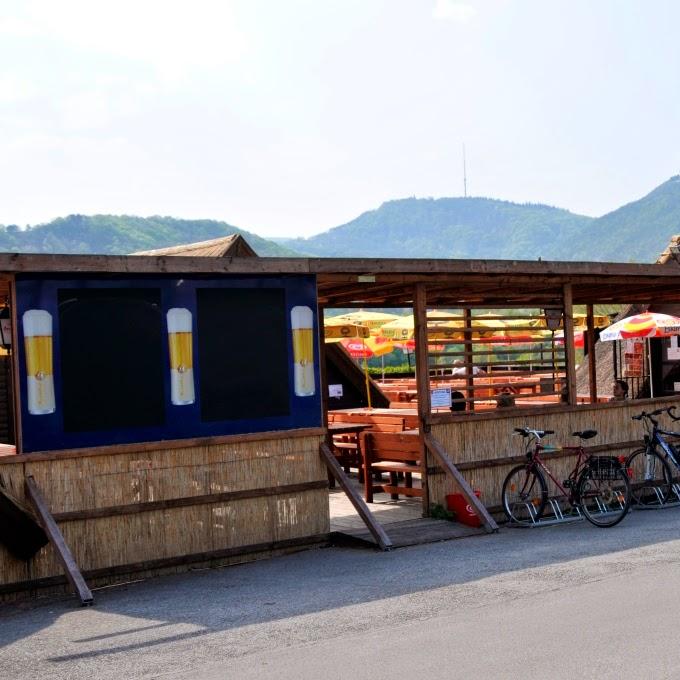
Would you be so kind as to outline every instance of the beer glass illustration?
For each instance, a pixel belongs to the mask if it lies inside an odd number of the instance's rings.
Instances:
[[[294,390],[296,395],[302,397],[315,395],[315,389],[313,343],[313,312],[309,306],[294,306],[291,311],[291,321],[293,340],[294,368]]]
[[[171,379],[171,400],[174,405],[186,405],[194,403],[195,397],[192,352],[192,314],[187,308],[171,308],[167,314],[167,319],[170,357]]]
[[[24,342],[26,357],[28,403],[28,412],[33,415],[41,415],[53,413],[55,409],[55,403],[53,371],[52,317],[48,311],[35,309],[26,311],[23,315]]]

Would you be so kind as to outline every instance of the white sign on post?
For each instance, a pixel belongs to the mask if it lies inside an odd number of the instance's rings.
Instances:
[[[678,341],[678,336],[671,336],[667,355],[669,360],[680,360],[680,349]]]
[[[329,398],[342,398],[343,394],[343,384],[329,384]]]
[[[431,404],[432,408],[439,407],[451,408],[451,387],[446,388],[437,388],[431,390]]]

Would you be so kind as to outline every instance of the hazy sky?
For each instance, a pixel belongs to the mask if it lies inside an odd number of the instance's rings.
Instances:
[[[310,235],[338,225],[393,198],[462,196],[462,144],[467,147],[468,195],[547,203],[590,215],[599,215],[641,196],[680,170],[680,2],[669,0],[188,0],[0,0],[0,224],[45,222],[70,213],[108,213],[221,219],[264,236]]]

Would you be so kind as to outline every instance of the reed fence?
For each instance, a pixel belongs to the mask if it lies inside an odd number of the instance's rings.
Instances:
[[[586,450],[604,455],[626,455],[641,444],[643,433],[640,422],[630,420],[632,416],[643,410],[649,411],[675,404],[680,405],[680,399],[665,398],[661,400],[641,400],[546,410],[542,412],[528,411],[506,415],[498,411],[485,415],[458,418],[447,416],[446,420],[433,418],[431,434],[439,441],[473,488],[480,490],[482,499],[486,506],[494,510],[500,508],[502,484],[509,470],[524,460],[524,439],[513,434],[514,427],[527,427],[555,430],[556,434],[546,438],[545,442],[559,446],[578,445],[578,440],[570,434],[578,430],[593,429],[598,430],[598,437],[588,440]],[[429,503],[446,505],[445,495],[458,492],[454,482],[438,469],[432,455],[427,453]],[[545,453],[544,460],[557,479],[565,479],[574,466],[576,456],[567,452]],[[549,493],[556,493],[556,488],[549,488]]]
[[[132,573],[147,575],[188,569],[197,564],[226,564],[275,553],[326,540],[330,529],[326,469],[318,454],[323,435],[321,429],[264,434],[259,438],[224,438],[220,443],[167,447],[125,447],[125,452],[90,451],[16,456],[0,459],[0,482],[12,494],[25,503],[24,478],[33,475],[78,564],[91,585],[101,585],[125,579]],[[48,545],[27,563],[16,559],[0,545],[0,593],[63,585],[62,571],[52,547]]]

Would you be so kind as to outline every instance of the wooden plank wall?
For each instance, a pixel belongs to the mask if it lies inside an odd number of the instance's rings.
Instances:
[[[556,434],[546,437],[544,443],[556,445],[578,445],[578,439],[571,436],[571,432],[588,429],[596,429],[599,435],[584,443],[602,455],[627,454],[642,443],[643,432],[641,422],[631,420],[632,415],[680,403],[680,399],[630,401],[599,405],[586,405],[539,411],[526,411],[508,415],[497,413],[462,418],[431,424],[431,433],[441,444],[474,489],[480,489],[483,503],[494,512],[500,508],[502,483],[509,470],[523,460],[524,438],[513,434],[514,427],[529,427],[555,430]],[[444,473],[432,468],[437,464],[428,453],[428,484],[431,504],[446,504],[445,495],[459,491]],[[575,456],[548,453],[543,458],[557,479],[566,479],[575,462]],[[670,429],[671,422],[666,416],[660,416]],[[549,493],[557,493],[549,479]],[[605,445],[614,445],[613,449],[599,448]],[[504,460],[510,457],[519,458],[515,460]]]
[[[278,438],[153,451],[145,450],[103,455],[60,455],[51,460],[31,460],[30,454],[0,463],[0,480],[19,498],[24,499],[24,477],[32,474],[89,584],[101,585],[128,578],[130,573],[155,574],[169,568],[173,571],[188,569],[191,563],[224,564],[251,558],[253,553],[266,555],[289,546],[318,542],[330,533],[326,467],[318,454],[323,435],[296,436],[280,432]],[[48,586],[56,575],[63,582],[61,567],[51,546],[46,546],[28,564],[15,559],[0,545],[0,593],[37,584]]]

